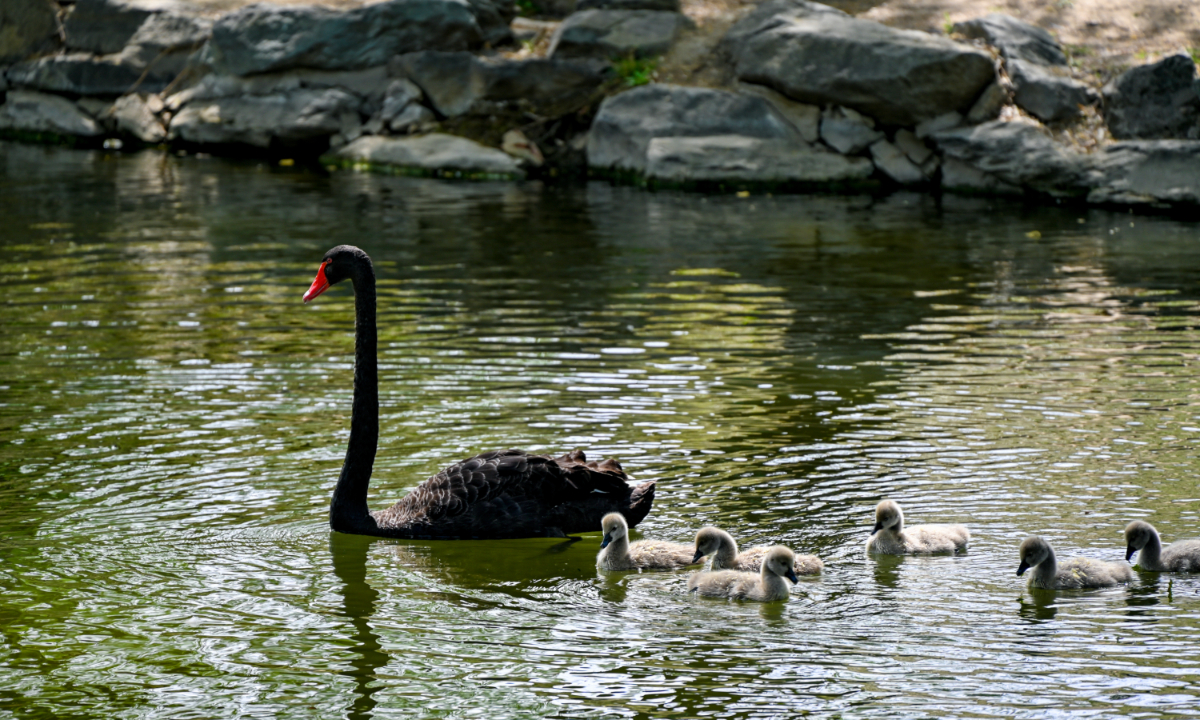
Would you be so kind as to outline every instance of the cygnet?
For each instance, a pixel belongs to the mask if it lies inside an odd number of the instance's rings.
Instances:
[[[694,564],[692,548],[686,545],[661,541],[646,540],[630,543],[628,537],[628,526],[624,517],[619,513],[610,513],[601,518],[603,538],[600,551],[597,557],[597,567],[608,570],[658,569],[675,569]]]
[[[957,524],[936,524],[916,525],[905,529],[902,510],[896,502],[885,499],[876,506],[876,523],[866,543],[866,552],[886,554],[915,554],[953,552],[966,548],[969,542],[969,532],[965,526]]]
[[[1022,542],[1019,550],[1020,562],[1017,572],[1019,577],[1028,569],[1034,569],[1028,582],[1029,588],[1061,589],[1102,588],[1133,580],[1133,572],[1128,565],[1085,558],[1073,558],[1058,566],[1053,550],[1047,541],[1037,536],[1031,536]]]
[[[770,547],[758,547],[740,552],[736,541],[729,533],[718,528],[709,526],[701,529],[695,537],[695,553],[692,559],[698,563],[704,556],[712,555],[711,571],[726,569],[753,572],[759,572]],[[796,575],[812,575],[822,573],[823,563],[816,555],[796,554],[793,568]]]
[[[775,546],[768,549],[760,573],[723,570],[697,573],[688,578],[688,590],[704,596],[767,602],[787,599],[791,593],[784,577],[795,583],[798,579],[793,569],[795,558],[791,550],[782,546]]]
[[[1130,523],[1125,530],[1127,546],[1126,560],[1129,561],[1135,553],[1139,553],[1138,564],[1142,569],[1155,572],[1200,572],[1200,539],[1178,540],[1163,550],[1158,532],[1150,523],[1138,520]]]

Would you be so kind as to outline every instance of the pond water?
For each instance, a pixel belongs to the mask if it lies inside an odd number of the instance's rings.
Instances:
[[[591,184],[565,188],[499,183],[467,184],[290,169],[152,153],[125,156],[0,144],[0,328],[0,716],[427,718],[1124,717],[1192,716],[1200,703],[1200,577],[1141,574],[1131,585],[1103,591],[1031,592],[1015,574],[1019,541],[1040,533],[1064,556],[1124,559],[1123,526],[1136,517],[1155,523],[1166,541],[1200,535],[1196,450],[1200,437],[1200,225],[1160,217],[903,194],[881,197],[707,197]],[[825,558],[824,575],[800,580],[788,603],[732,603],[688,597],[685,573],[603,573],[594,568],[599,539],[466,542],[374,540],[330,533],[325,515],[348,433],[353,344],[352,293],[340,285],[307,307],[300,301],[326,248],[352,242],[372,253],[380,283],[381,435],[371,505],[385,507],[448,462],[499,446],[618,457],[633,477],[658,481],[657,505],[635,535],[687,542],[702,524],[720,524],[747,545],[782,543]],[[901,501],[910,522],[966,522],[973,533],[969,553],[955,557],[868,558],[862,548],[882,497]]]

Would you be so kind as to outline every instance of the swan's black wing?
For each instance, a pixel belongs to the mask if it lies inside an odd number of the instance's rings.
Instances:
[[[373,514],[381,534],[402,537],[454,538],[503,538],[540,536],[599,530],[602,514],[614,511],[631,512],[631,526],[646,516],[653,498],[653,482],[631,489],[617,461],[588,462],[580,450],[557,458],[512,449],[487,452],[452,465],[425,481],[395,506]]]

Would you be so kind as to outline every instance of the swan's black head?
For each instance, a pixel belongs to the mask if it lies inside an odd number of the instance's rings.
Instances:
[[[371,269],[371,262],[369,256],[363,251],[355,246],[345,245],[339,245],[329,250],[324,256],[316,277],[309,289],[304,295],[303,300],[306,304],[320,295],[331,286],[342,280],[353,276],[363,268],[364,264],[367,269]]]

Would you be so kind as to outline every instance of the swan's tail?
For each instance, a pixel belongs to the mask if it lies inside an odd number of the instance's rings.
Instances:
[[[636,486],[631,491],[629,505],[621,510],[630,527],[637,526],[650,512],[655,495],[656,482],[650,481]]]

